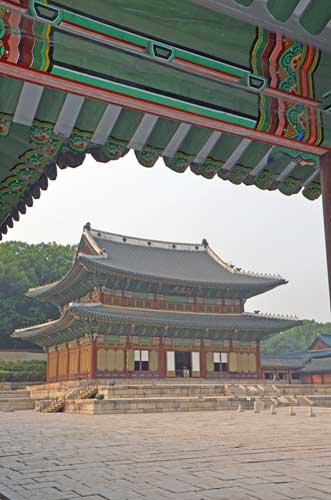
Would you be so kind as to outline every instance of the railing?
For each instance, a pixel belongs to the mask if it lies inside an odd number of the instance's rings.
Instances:
[[[76,389],[69,389],[64,397],[58,398],[54,398],[41,401],[34,409],[39,412],[49,413],[53,413],[63,411],[65,407],[66,400],[70,400],[87,399],[91,398],[97,394],[98,390],[98,386],[88,386],[90,385]]]

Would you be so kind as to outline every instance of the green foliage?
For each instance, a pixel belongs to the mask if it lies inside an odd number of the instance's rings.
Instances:
[[[282,333],[277,334],[262,343],[262,354],[281,354],[293,351],[298,351],[307,349],[318,335],[324,333],[331,333],[331,323],[320,323],[313,321],[304,321],[302,325]]]
[[[44,322],[58,317],[58,311],[56,307],[50,304],[46,304],[24,296],[29,288],[50,283],[59,279],[71,268],[75,247],[69,245],[65,246],[54,243],[44,243],[32,245],[23,242],[11,241],[11,242],[0,243],[0,348],[22,349],[35,346],[19,340],[10,338],[11,333],[16,329]]]
[[[46,369],[46,361],[38,361],[34,360],[32,361],[18,361],[16,362],[0,361],[0,372],[19,372],[38,371],[44,372]]]
[[[42,381],[46,380],[46,361],[22,361],[20,362],[0,362],[0,382],[21,382]]]

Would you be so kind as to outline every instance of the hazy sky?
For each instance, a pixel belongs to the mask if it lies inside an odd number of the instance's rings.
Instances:
[[[300,317],[322,321],[330,320],[321,200],[310,202],[300,194],[287,197],[276,191],[272,192],[262,191],[255,187],[237,186],[219,179],[206,180],[191,173],[177,174],[166,168],[161,160],[154,168],[148,169],[140,166],[132,153],[118,161],[99,165],[90,156],[80,168],[59,171],[57,180],[50,183],[49,187],[7,235],[4,240],[14,239],[26,241],[30,243],[54,241],[61,243],[78,243],[84,223],[91,222],[92,227],[112,232],[134,236],[182,242],[200,242],[205,237],[213,249],[221,258],[246,270],[269,273],[278,273],[289,280],[289,284],[251,300],[246,305],[247,310],[259,309],[263,312],[286,314],[295,314]]]

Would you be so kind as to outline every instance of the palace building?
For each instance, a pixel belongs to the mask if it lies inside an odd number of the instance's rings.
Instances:
[[[131,237],[95,230],[86,223],[72,268],[60,281],[29,290],[28,296],[57,305],[62,313],[58,320],[14,331],[13,337],[30,340],[43,348],[48,352],[47,381],[143,377],[158,378],[187,376],[209,378],[261,378],[260,341],[275,333],[286,330],[301,323],[296,319],[245,312],[245,300],[287,283],[282,277],[249,273],[226,263],[217,256],[204,238],[201,244],[191,244],[156,241]]]

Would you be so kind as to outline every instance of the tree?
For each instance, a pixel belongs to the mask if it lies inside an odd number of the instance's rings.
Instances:
[[[44,243],[32,245],[17,241],[0,243],[0,348],[18,348],[23,349],[32,347],[37,348],[33,344],[10,338],[11,333],[16,329],[44,322],[59,316],[57,307],[24,296],[29,288],[49,283],[59,279],[71,268],[75,247],[68,245],[64,246],[53,243]]]
[[[270,338],[262,343],[262,354],[282,354],[287,352],[305,350],[311,345],[313,341],[319,334],[326,333],[331,333],[331,323],[319,323],[312,320],[310,321],[304,321],[302,325],[293,328],[288,331],[274,335]]]

